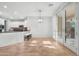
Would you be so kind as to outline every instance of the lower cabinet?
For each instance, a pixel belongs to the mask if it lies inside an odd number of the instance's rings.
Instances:
[[[77,53],[77,50],[76,39],[66,39],[66,41],[65,46],[74,52]]]

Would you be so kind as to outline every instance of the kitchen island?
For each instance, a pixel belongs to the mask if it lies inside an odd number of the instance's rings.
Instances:
[[[14,44],[19,43],[24,41],[24,35],[26,35],[27,33],[27,35],[31,33],[28,31],[23,31],[21,32],[6,32],[0,33],[0,47],[2,47]]]

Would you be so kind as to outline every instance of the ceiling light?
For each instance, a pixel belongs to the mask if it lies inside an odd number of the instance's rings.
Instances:
[[[42,20],[41,14],[42,10],[40,9],[38,10],[39,14],[39,17],[38,22],[41,23],[43,22],[43,18]]]
[[[7,8],[7,5],[4,5],[3,8]]]
[[[44,21],[42,19],[38,19],[39,24],[40,23]]]

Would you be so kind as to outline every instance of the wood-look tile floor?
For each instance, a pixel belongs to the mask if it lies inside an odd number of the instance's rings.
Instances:
[[[4,47],[0,47],[0,55],[3,56],[74,56],[75,54],[68,49],[56,42],[52,39],[48,38],[43,39],[45,38],[41,39],[43,38],[35,38],[37,39],[33,38],[31,40],[22,42],[23,43],[19,43],[12,45]]]

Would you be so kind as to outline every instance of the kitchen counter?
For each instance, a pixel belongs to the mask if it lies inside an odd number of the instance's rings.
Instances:
[[[7,31],[5,32],[0,32],[1,33],[8,33],[19,32],[31,32],[29,31]]]
[[[24,35],[31,33],[29,31],[25,31],[23,32],[6,32],[0,33],[0,47],[6,46],[14,44],[19,43],[24,41]]]

